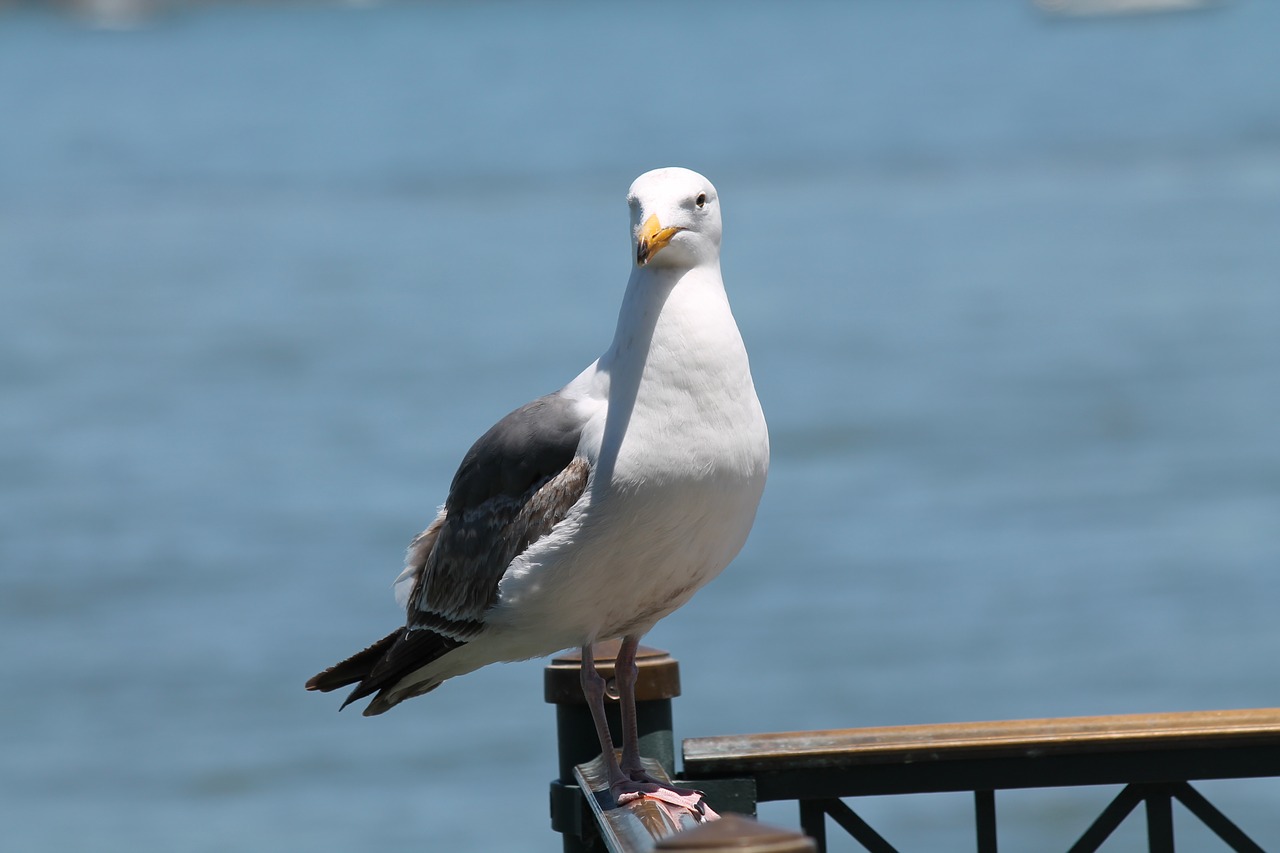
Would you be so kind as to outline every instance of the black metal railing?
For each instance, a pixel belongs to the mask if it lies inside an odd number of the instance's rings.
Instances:
[[[1181,804],[1236,852],[1255,853],[1264,849],[1189,784],[1196,780],[1280,777],[1280,708],[991,722],[767,734],[693,739],[684,741],[684,778],[696,787],[705,779],[752,778],[760,801],[797,800],[802,828],[824,849],[828,818],[874,853],[889,853],[895,849],[842,799],[887,794],[970,792],[974,795],[976,848],[981,853],[997,851],[996,793],[1001,790],[1118,784],[1124,787],[1070,849],[1070,853],[1094,852],[1139,804],[1145,804],[1150,851],[1173,851],[1173,802]]]
[[[999,790],[1120,784],[1121,791],[1069,849],[1069,853],[1094,852],[1141,805],[1145,806],[1148,843],[1151,853],[1173,853],[1175,804],[1179,804],[1236,852],[1259,853],[1264,849],[1190,784],[1198,780],[1280,777],[1280,709],[1243,710],[950,724],[762,734],[685,739],[680,782],[704,790],[716,811],[754,815],[756,802],[797,800],[800,826],[822,852],[828,827],[832,822],[872,853],[892,853],[896,849],[847,803],[847,799],[891,794],[972,792],[977,851],[995,853],[998,842],[996,802]],[[565,835],[566,853],[604,849],[572,769],[594,758],[598,749],[586,707],[573,707],[578,672],[572,659],[557,659],[547,671],[547,699],[556,702],[562,777],[552,784],[552,824]],[[678,664],[664,652],[646,650],[653,673],[647,691],[639,691],[643,751],[667,769],[674,768],[670,699],[679,693]]]

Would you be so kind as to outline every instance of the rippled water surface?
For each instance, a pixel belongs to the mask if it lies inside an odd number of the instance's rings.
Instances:
[[[469,442],[507,410],[568,380],[608,344],[627,271],[625,189],[636,174],[658,165],[687,164],[716,181],[726,209],[725,275],[771,425],[775,462],[752,540],[729,572],[649,637],[682,660],[685,695],[676,702],[677,736],[806,728],[1279,705],[1280,506],[1280,5],[1237,1],[1200,15],[1062,22],[1017,2],[919,3],[611,5],[582,3],[204,7],[160,13],[138,29],[109,33],[33,8],[0,10],[0,669],[0,808],[7,851],[559,850],[546,818],[546,784],[555,774],[552,709],[541,701],[541,662],[493,667],[371,721],[300,689],[306,677],[396,624],[390,586],[408,539],[429,520]],[[1002,850],[1066,849],[1113,791],[1026,792],[1001,798]],[[969,801],[940,797],[864,802],[865,814],[903,850],[968,849]],[[1203,787],[1266,847],[1280,847],[1280,786],[1256,781]],[[1139,815],[1108,849],[1142,850]],[[1188,850],[1215,849],[1204,832],[1179,823]],[[774,806],[763,816],[794,825],[793,807]]]

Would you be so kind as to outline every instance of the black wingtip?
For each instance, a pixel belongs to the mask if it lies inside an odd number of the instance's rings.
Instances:
[[[363,681],[404,632],[404,629],[399,629],[352,656],[328,668],[309,679],[304,687],[309,691],[329,692],[345,686]]]
[[[405,699],[429,692],[439,685],[440,681],[425,679],[418,684],[406,686],[398,684],[405,676],[429,664],[455,649],[465,645],[465,641],[427,630],[399,629],[361,652],[313,677],[306,684],[308,690],[329,691],[352,684],[356,685],[341,706],[340,710],[358,699],[377,694],[363,712],[364,716],[377,716]]]

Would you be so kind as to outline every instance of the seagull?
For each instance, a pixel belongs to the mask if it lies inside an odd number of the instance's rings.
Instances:
[[[355,684],[343,705],[373,695],[363,715],[379,715],[404,700],[430,692],[446,680],[494,662],[524,660],[579,646],[582,651],[581,683],[598,733],[611,791],[618,805],[648,796],[704,812],[700,793],[663,784],[641,768],[635,706],[636,652],[643,635],[720,573],[739,552],[752,528],[770,462],[768,434],[743,342],[726,295],[720,270],[721,212],[717,190],[704,176],[684,168],[662,168],[640,175],[628,190],[633,261],[612,342],[603,355],[562,388],[510,412],[475,442],[463,458],[435,520],[413,540],[394,590],[407,622],[386,637],[308,680],[305,688],[324,692]],[[619,760],[605,719],[605,681],[594,668],[593,643],[621,639],[616,664],[623,741]]]

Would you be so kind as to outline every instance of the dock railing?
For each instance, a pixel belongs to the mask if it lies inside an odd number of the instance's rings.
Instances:
[[[1174,851],[1173,803],[1179,804],[1236,852],[1261,853],[1264,849],[1190,784],[1199,780],[1280,777],[1280,708],[868,728],[694,738],[683,741],[683,768],[678,782],[706,791],[708,803],[717,811],[753,816],[758,801],[797,800],[800,825],[818,851],[825,851],[828,825],[832,821],[872,853],[892,853],[897,849],[864,820],[844,799],[881,795],[969,791],[973,797],[977,853],[997,852],[996,793],[1015,789],[1118,785],[1122,789],[1080,836],[1068,853],[1094,852],[1139,805],[1145,806],[1148,847],[1154,853]],[[688,826],[651,826],[621,810],[609,810],[599,794],[593,794],[596,809],[583,793],[584,769],[598,753],[590,718],[580,697],[575,707],[567,685],[577,686],[576,658],[557,658],[547,670],[547,699],[557,704],[561,776],[552,786],[552,827],[563,833],[566,853],[668,849]],[[664,652],[646,648],[640,661],[643,686],[646,660],[651,671],[647,689],[638,689],[642,752],[665,771],[674,771],[671,699],[680,693],[677,662]],[[622,825],[624,838],[607,825],[610,818]],[[603,675],[610,678],[606,660],[597,661]]]

